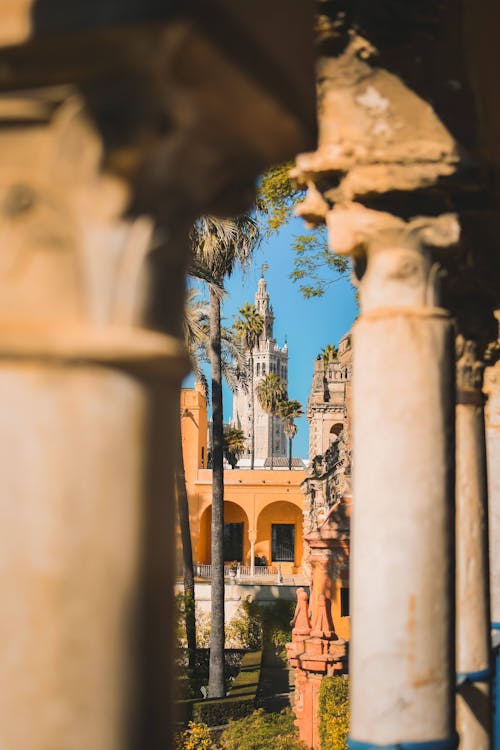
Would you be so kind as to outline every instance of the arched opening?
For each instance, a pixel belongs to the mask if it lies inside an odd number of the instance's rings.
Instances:
[[[264,507],[257,519],[257,534],[255,548],[256,555],[266,558],[266,564],[271,565],[281,564],[283,572],[291,573],[299,569],[302,564],[303,552],[303,515],[301,509],[294,504],[286,501],[275,501]]]
[[[249,524],[247,515],[241,506],[231,501],[224,501],[224,556],[225,562],[245,562],[249,554],[249,543],[248,536]],[[197,551],[196,562],[207,564],[211,563],[211,528],[212,506],[210,505],[204,511],[200,519],[200,533]]]

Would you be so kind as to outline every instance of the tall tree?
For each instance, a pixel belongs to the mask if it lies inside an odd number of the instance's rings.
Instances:
[[[292,470],[292,442],[297,432],[297,427],[294,420],[301,416],[303,412],[302,404],[296,400],[282,400],[278,406],[278,411],[281,418],[284,423],[284,431],[289,443],[289,470]]]
[[[255,442],[255,402],[254,379],[254,361],[253,352],[256,345],[263,330],[264,324],[264,320],[255,306],[249,303],[245,303],[243,307],[239,308],[240,317],[234,322],[233,327],[243,342],[248,353],[249,359],[251,418],[251,433],[250,437],[251,441],[251,470],[254,470]]]
[[[177,450],[175,476],[175,484],[182,549],[183,569],[184,607],[185,626],[188,652],[188,662],[190,670],[195,668],[196,646],[195,587],[188,498],[186,488],[185,471],[182,447],[181,424],[183,418],[188,418],[190,413],[181,413],[177,441]],[[204,338],[204,330],[203,325],[208,312],[208,306],[197,298],[195,290],[188,289],[186,296],[184,311],[184,339],[191,361],[191,365],[196,377],[201,383],[205,391],[207,384],[199,363],[198,352]]]
[[[186,488],[185,473],[182,449],[181,431],[179,429],[175,481],[183,560],[184,609],[189,668],[193,669],[195,665],[196,643],[195,591],[193,561],[188,498]],[[201,385],[205,396],[208,400],[208,385],[201,363],[207,361],[210,346],[208,321],[209,315],[209,306],[199,295],[195,289],[187,288],[184,312],[184,337],[191,364],[191,368],[197,380]],[[222,351],[222,371],[229,386],[234,389],[246,375],[246,354],[238,337],[230,330],[223,327],[221,331]],[[181,420],[190,417],[188,413],[181,413]]]
[[[270,373],[259,382],[257,386],[257,397],[262,408],[267,414],[271,416],[271,470],[273,467],[274,443],[274,418],[279,412],[279,406],[282,401],[286,399],[286,387],[283,381],[274,373]]]
[[[212,513],[211,546],[212,579],[211,584],[211,606],[212,624],[210,646],[209,679],[208,696],[217,698],[225,696],[224,665],[224,562],[223,549],[224,527],[223,444],[222,366],[221,359],[221,310],[220,289],[223,285],[225,277],[231,274],[237,261],[244,263],[248,261],[259,240],[257,223],[248,216],[232,219],[217,219],[213,217],[203,217],[196,222],[191,235],[194,254],[193,270],[198,276],[203,270],[211,280],[209,287],[209,324],[212,414]]]
[[[195,668],[196,648],[195,587],[191,537],[188,500],[186,486],[180,427],[177,439],[177,456],[175,474],[175,487],[177,502],[179,522],[181,537],[183,567],[184,613],[188,655],[188,666],[191,671]],[[181,419],[187,415],[181,414]]]

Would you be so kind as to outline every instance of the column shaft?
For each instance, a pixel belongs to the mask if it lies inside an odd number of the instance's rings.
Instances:
[[[472,675],[487,672],[490,664],[490,630],[487,552],[487,511],[484,412],[482,404],[458,403],[456,409],[456,637],[456,668],[460,684],[457,694],[457,727],[460,737],[460,750],[488,750],[491,746],[491,722],[490,687],[488,678],[476,680]],[[482,394],[479,390],[469,392],[480,399]]]
[[[453,416],[452,326],[447,315],[435,308],[384,309],[361,317],[354,328],[353,422],[354,490],[351,571],[351,644],[352,713],[351,736],[356,740],[383,744],[437,740],[452,736],[454,725],[454,685],[452,600]]]

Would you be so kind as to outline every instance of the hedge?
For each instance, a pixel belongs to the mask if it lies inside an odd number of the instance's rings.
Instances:
[[[262,708],[248,716],[236,721],[231,721],[220,737],[219,742],[221,750],[307,750],[306,745],[299,740],[298,730],[294,722],[295,717],[291,709],[286,709],[280,713],[265,713]]]
[[[262,656],[262,651],[253,651],[245,654],[242,659],[240,671],[234,681],[230,691],[226,697],[217,699],[208,698],[202,701],[197,701],[192,704],[192,718],[194,722],[207,724],[209,726],[217,726],[228,723],[229,721],[247,716],[254,711],[257,692],[259,686]]]
[[[349,728],[350,711],[349,702],[349,682],[347,678],[342,676],[324,677],[321,683],[319,698],[319,731],[322,750],[347,750],[347,740]]]

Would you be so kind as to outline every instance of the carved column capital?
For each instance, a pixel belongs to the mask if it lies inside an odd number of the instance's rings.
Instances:
[[[482,405],[484,400],[482,394],[483,377],[485,364],[483,357],[484,350],[475,339],[466,339],[462,334],[458,334],[456,338],[456,373],[457,395],[457,403]]]
[[[460,227],[455,214],[446,214],[436,217],[419,217],[406,221],[389,213],[372,210],[356,203],[336,206],[327,212],[326,217],[330,246],[336,253],[353,256],[355,271],[359,281],[361,306],[364,313],[381,308],[408,307],[434,308],[439,305],[438,292],[439,267],[433,251],[455,245],[460,237]]]

